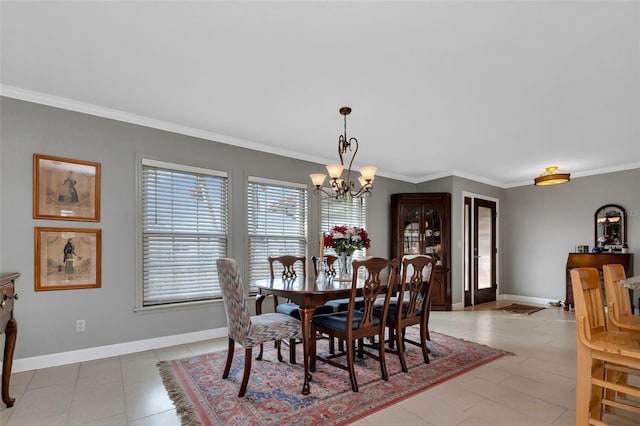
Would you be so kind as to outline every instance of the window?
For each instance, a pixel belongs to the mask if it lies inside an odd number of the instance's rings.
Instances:
[[[339,200],[332,198],[322,198],[321,203],[321,231],[326,233],[332,228],[337,225],[356,226],[366,228],[366,197],[356,198],[349,197],[345,199]],[[356,250],[353,255],[353,259],[360,260],[365,258],[365,249],[360,250]],[[333,249],[327,248],[324,254],[334,254]]]
[[[269,275],[268,255],[285,255],[306,256],[307,240],[307,192],[306,185],[276,181],[253,177],[249,177],[247,200],[248,218],[247,222],[248,244],[248,279],[249,283],[257,279],[263,279]]]
[[[221,297],[216,268],[216,259],[227,255],[228,221],[228,183],[226,173],[143,159],[142,164],[142,243],[143,274],[142,306],[150,306],[211,299]]]

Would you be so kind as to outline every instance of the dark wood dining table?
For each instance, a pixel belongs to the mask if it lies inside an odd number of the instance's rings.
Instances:
[[[250,283],[258,288],[258,295],[256,299],[256,314],[262,314],[262,303],[267,294],[290,300],[298,305],[302,324],[304,369],[305,375],[301,394],[307,395],[310,391],[309,383],[312,378],[309,369],[309,362],[311,327],[311,318],[316,308],[331,300],[349,297],[352,281],[341,281],[332,276],[327,275],[318,280],[315,276],[300,277],[290,280],[281,278],[257,280]],[[358,277],[357,287],[363,286],[365,281],[363,277]]]

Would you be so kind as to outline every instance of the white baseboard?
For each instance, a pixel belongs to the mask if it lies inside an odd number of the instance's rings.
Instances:
[[[58,366],[72,363],[83,362],[104,358],[123,355],[148,350],[152,350],[165,347],[224,337],[228,336],[227,327],[222,328],[213,329],[135,341],[103,346],[25,358],[17,359],[13,360],[12,371],[13,373]],[[0,369],[2,364],[0,361]]]

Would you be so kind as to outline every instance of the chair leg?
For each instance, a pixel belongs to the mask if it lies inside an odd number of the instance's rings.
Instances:
[[[388,376],[386,367],[385,352],[385,345],[381,344],[379,346],[379,360],[381,368],[381,372],[383,380],[388,381]],[[380,335],[380,339],[383,341],[384,337],[384,327]]]
[[[234,350],[235,342],[233,339],[229,338],[228,341],[228,351],[226,363],[222,378],[224,379],[228,378],[228,377],[234,354]]]
[[[420,329],[420,340],[424,361],[427,364],[431,363],[430,362],[429,357],[428,355],[430,351],[427,346],[427,340],[429,340],[427,328],[421,326]]]
[[[309,355],[309,372],[316,372],[316,346],[317,334],[316,330],[315,330],[312,325],[310,341],[309,344],[310,345],[309,352],[308,357]],[[332,341],[334,337],[329,336],[330,341]]]
[[[245,394],[250,374],[252,359],[252,348],[245,348],[245,361],[244,368],[243,377],[241,385],[239,392],[238,397],[243,397]]]
[[[275,343],[277,349],[277,353],[278,361],[281,362],[283,361],[283,357],[281,351],[282,342],[280,340],[276,340]]]
[[[292,364],[296,364],[296,340],[294,339],[290,339],[289,343],[290,359],[290,363]]]
[[[403,372],[408,372],[404,355],[404,346],[402,340],[402,333],[394,330],[390,328],[390,334],[395,334],[395,343],[397,347],[398,356],[401,364],[401,368]],[[393,348],[392,344],[393,340],[389,339],[389,343],[390,348]]]
[[[335,355],[335,341],[333,337],[329,336],[329,353],[333,355],[334,353]]]
[[[576,416],[575,425],[585,425],[589,424],[589,405],[591,386],[591,379],[592,359],[590,351],[588,348],[582,347],[579,343],[577,353],[577,359],[576,392]]]
[[[358,387],[356,378],[355,374],[354,361],[355,352],[354,347],[354,342],[347,342],[346,351],[347,349],[347,363],[350,380],[353,392],[358,392]]]
[[[258,347],[260,347],[259,352],[256,358],[256,360],[262,360],[263,354],[263,344],[259,344],[261,345]]]

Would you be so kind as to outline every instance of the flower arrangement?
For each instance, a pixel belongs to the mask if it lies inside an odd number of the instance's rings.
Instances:
[[[351,256],[355,250],[370,247],[370,240],[367,233],[364,228],[357,227],[335,226],[324,236],[324,247],[333,248],[337,254],[344,253]]]

